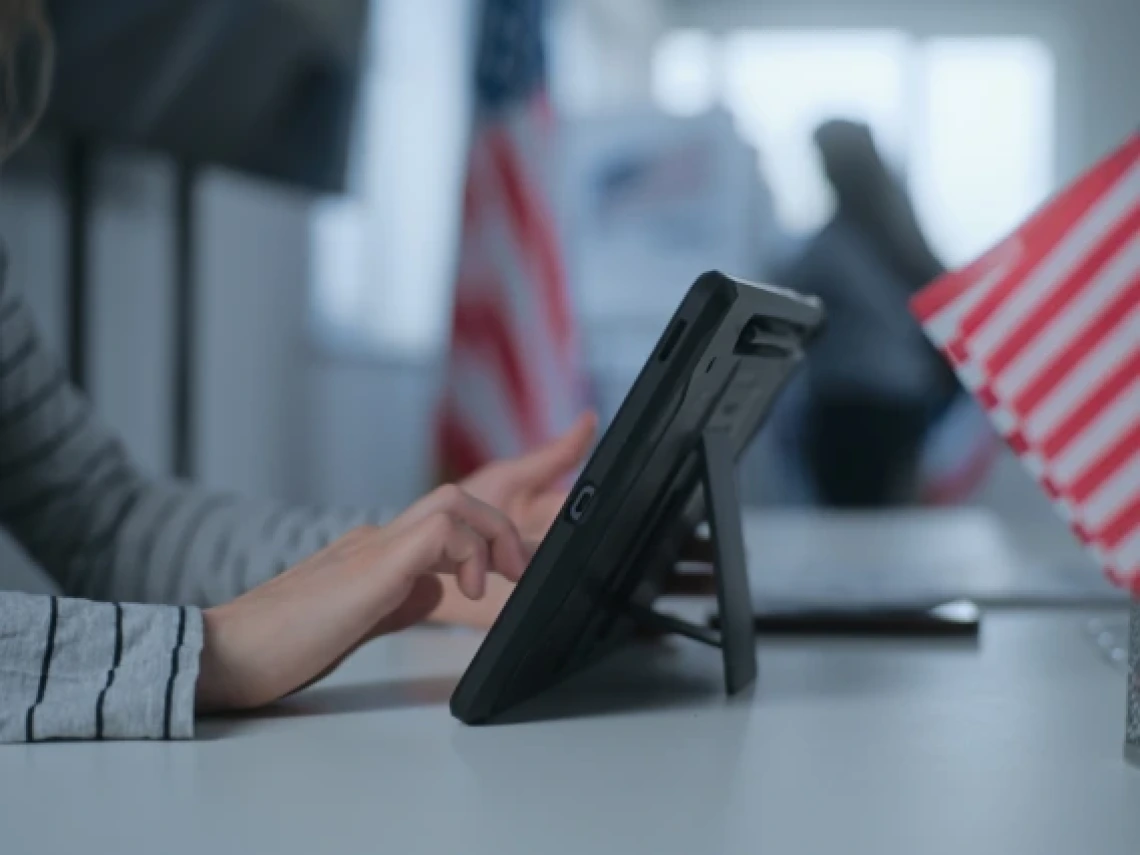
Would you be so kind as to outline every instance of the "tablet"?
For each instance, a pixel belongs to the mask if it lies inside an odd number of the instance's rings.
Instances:
[[[682,545],[707,518],[717,546],[716,567],[721,614],[736,614],[733,645],[725,645],[726,677],[730,692],[755,675],[752,611],[744,565],[733,466],[760,427],[772,403],[822,324],[823,310],[819,300],[770,286],[749,284],[714,271],[701,276],[688,291],[572,489],[565,504],[453,693],[450,711],[467,724],[488,722],[612,651],[645,625],[679,632],[710,643],[721,643],[708,627],[687,626],[652,609]]]

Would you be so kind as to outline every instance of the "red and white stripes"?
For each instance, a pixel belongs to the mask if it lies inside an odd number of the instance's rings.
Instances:
[[[1140,133],[1053,199],[1015,234],[967,269],[945,276],[913,300],[913,308],[966,383],[990,413],[997,426],[1083,542],[1091,548],[1113,582],[1140,592]]]
[[[577,373],[579,356],[556,223],[549,200],[554,122],[542,93],[479,125],[470,151],[464,203],[462,244],[457,275],[451,344],[437,435],[437,451],[442,468],[452,477],[460,477],[492,459],[515,455],[541,444],[566,429],[581,409],[583,389]]]

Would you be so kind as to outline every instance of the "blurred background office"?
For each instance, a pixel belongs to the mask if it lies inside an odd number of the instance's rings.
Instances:
[[[481,5],[467,0],[229,0],[217,3],[105,1],[49,3],[59,32],[59,83],[49,122],[0,179],[0,230],[8,249],[10,274],[102,413],[149,471],[190,476],[211,487],[309,502],[398,508],[428,488],[438,471],[431,441],[449,345],[475,92]],[[548,191],[589,398],[610,418],[681,295],[699,272],[710,267],[796,287],[803,260],[836,218],[837,194],[820,157],[819,127],[834,118],[858,123],[910,205],[934,270],[965,263],[1007,232],[1058,186],[1122,140],[1140,116],[1140,6],[1132,0],[929,0],[550,0],[544,21],[547,90],[556,119]],[[1064,549],[1072,541],[1016,462],[996,447],[981,416],[959,397],[905,316],[906,279],[884,262],[882,279],[898,278],[859,312],[879,337],[897,335],[903,360],[928,361],[929,396],[918,395],[921,427],[908,434],[907,486],[884,503],[970,503],[1053,533]],[[804,439],[813,414],[811,383],[795,386],[742,469],[741,492],[753,504],[819,504],[822,498]]]

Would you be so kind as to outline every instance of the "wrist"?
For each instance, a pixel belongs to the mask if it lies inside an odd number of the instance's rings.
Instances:
[[[231,681],[223,652],[225,631],[226,614],[224,606],[202,610],[203,630],[203,643],[200,657],[199,672],[195,695],[195,709],[200,714],[216,713],[236,708],[237,704],[230,687]]]

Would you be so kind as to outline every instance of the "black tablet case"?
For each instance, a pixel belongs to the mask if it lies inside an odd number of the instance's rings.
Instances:
[[[732,693],[749,684],[756,676],[754,636],[735,481],[734,465],[759,428],[773,400],[803,356],[804,347],[822,326],[823,310],[818,300],[768,286],[753,285],[710,271],[694,283],[671,320],[572,491],[565,506],[450,699],[452,714],[469,724],[486,722],[599,658],[630,637],[639,625],[676,632],[724,648],[726,688]],[[685,538],[705,519],[709,519],[715,547],[719,611],[729,617],[719,632],[655,613],[652,606]]]

